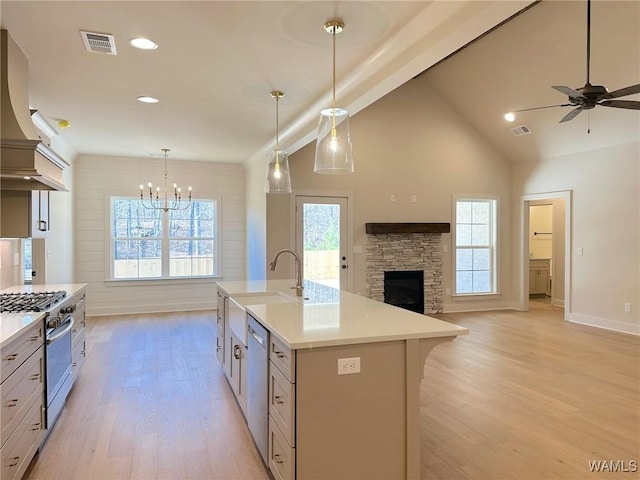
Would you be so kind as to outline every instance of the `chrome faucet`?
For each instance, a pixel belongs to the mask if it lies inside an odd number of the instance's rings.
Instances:
[[[296,286],[291,288],[295,288],[297,296],[302,296],[303,287],[302,282],[302,266],[300,257],[298,253],[293,250],[289,249],[283,249],[277,252],[273,260],[270,264],[270,270],[275,271],[278,259],[281,254],[286,252],[293,255],[296,263],[297,273],[296,282]]]

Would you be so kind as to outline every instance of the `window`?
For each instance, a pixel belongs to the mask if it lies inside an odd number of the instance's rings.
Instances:
[[[496,263],[497,199],[493,198],[456,198],[455,203],[455,291],[457,295],[478,294],[492,294],[497,293]]]
[[[193,200],[187,209],[179,210],[171,210],[167,212],[145,208],[137,197],[111,197],[111,279],[158,279],[215,276],[219,265],[218,256],[218,200]]]
[[[32,284],[32,272],[33,268],[32,261],[32,242],[31,238],[22,239],[22,245],[23,253],[22,251],[24,274],[24,284]]]

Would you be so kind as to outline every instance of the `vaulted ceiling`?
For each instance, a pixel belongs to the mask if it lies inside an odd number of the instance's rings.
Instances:
[[[566,102],[566,98],[550,85],[583,86],[585,68],[585,2],[543,1],[430,70],[431,66],[529,5],[529,1],[467,1],[305,2],[267,1],[68,1],[2,1],[0,21],[28,56],[30,67],[30,103],[57,128],[58,119],[70,120],[72,126],[59,132],[78,153],[141,157],[158,154],[163,147],[170,148],[172,158],[238,163],[264,157],[275,137],[275,103],[268,92],[277,88],[286,94],[280,103],[281,142],[291,152],[312,141],[319,110],[330,105],[331,79],[331,37],[322,28],[326,20],[341,18],[346,28],[337,38],[337,103],[355,113],[420,73],[471,123],[512,161],[530,160],[638,139],[639,112],[600,107],[560,126],[557,122],[566,112],[562,108],[523,113],[514,124],[506,124],[501,115],[507,110]],[[594,1],[593,11],[592,82],[614,89],[640,82],[640,1]],[[114,35],[117,52],[116,56],[86,52],[79,30]],[[130,38],[148,36],[160,45],[155,51],[139,51],[129,45]],[[525,123],[533,134],[515,138],[508,128]],[[135,100],[140,94],[159,97],[159,104],[147,105]],[[592,134],[585,134],[589,119]]]

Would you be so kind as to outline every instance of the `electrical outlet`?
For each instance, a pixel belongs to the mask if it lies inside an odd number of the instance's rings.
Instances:
[[[338,359],[337,364],[338,375],[360,374],[361,370],[360,357],[355,357],[351,358],[346,358]]]
[[[395,195],[391,195],[390,197],[390,201],[391,203],[395,203],[396,201],[396,197]]]
[[[451,292],[450,288],[446,288],[445,291],[445,295],[450,295],[451,293]]]
[[[412,195],[411,197],[411,201],[412,203],[416,203],[417,201],[417,197],[416,195]]]
[[[631,311],[631,303],[625,303],[624,306],[624,311],[628,313],[632,312]]]

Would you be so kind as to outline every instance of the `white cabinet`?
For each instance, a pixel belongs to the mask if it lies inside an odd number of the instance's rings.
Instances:
[[[82,293],[75,302],[76,310],[73,314],[74,321],[74,325],[72,329],[72,376],[73,382],[78,377],[80,369],[84,363],[86,356],[86,349],[85,320],[86,314],[85,293]]]
[[[2,349],[2,382],[0,390],[1,412],[0,416],[2,428],[0,436],[0,449],[1,467],[0,476],[3,480],[20,479],[23,475],[40,445],[44,431],[44,334],[44,326],[42,321],[36,321],[17,338]]]
[[[50,192],[45,190],[30,191],[12,190],[2,190],[1,197],[0,238],[44,238],[49,236],[50,230]]]
[[[550,259],[533,259],[529,261],[529,294],[550,294]]]

